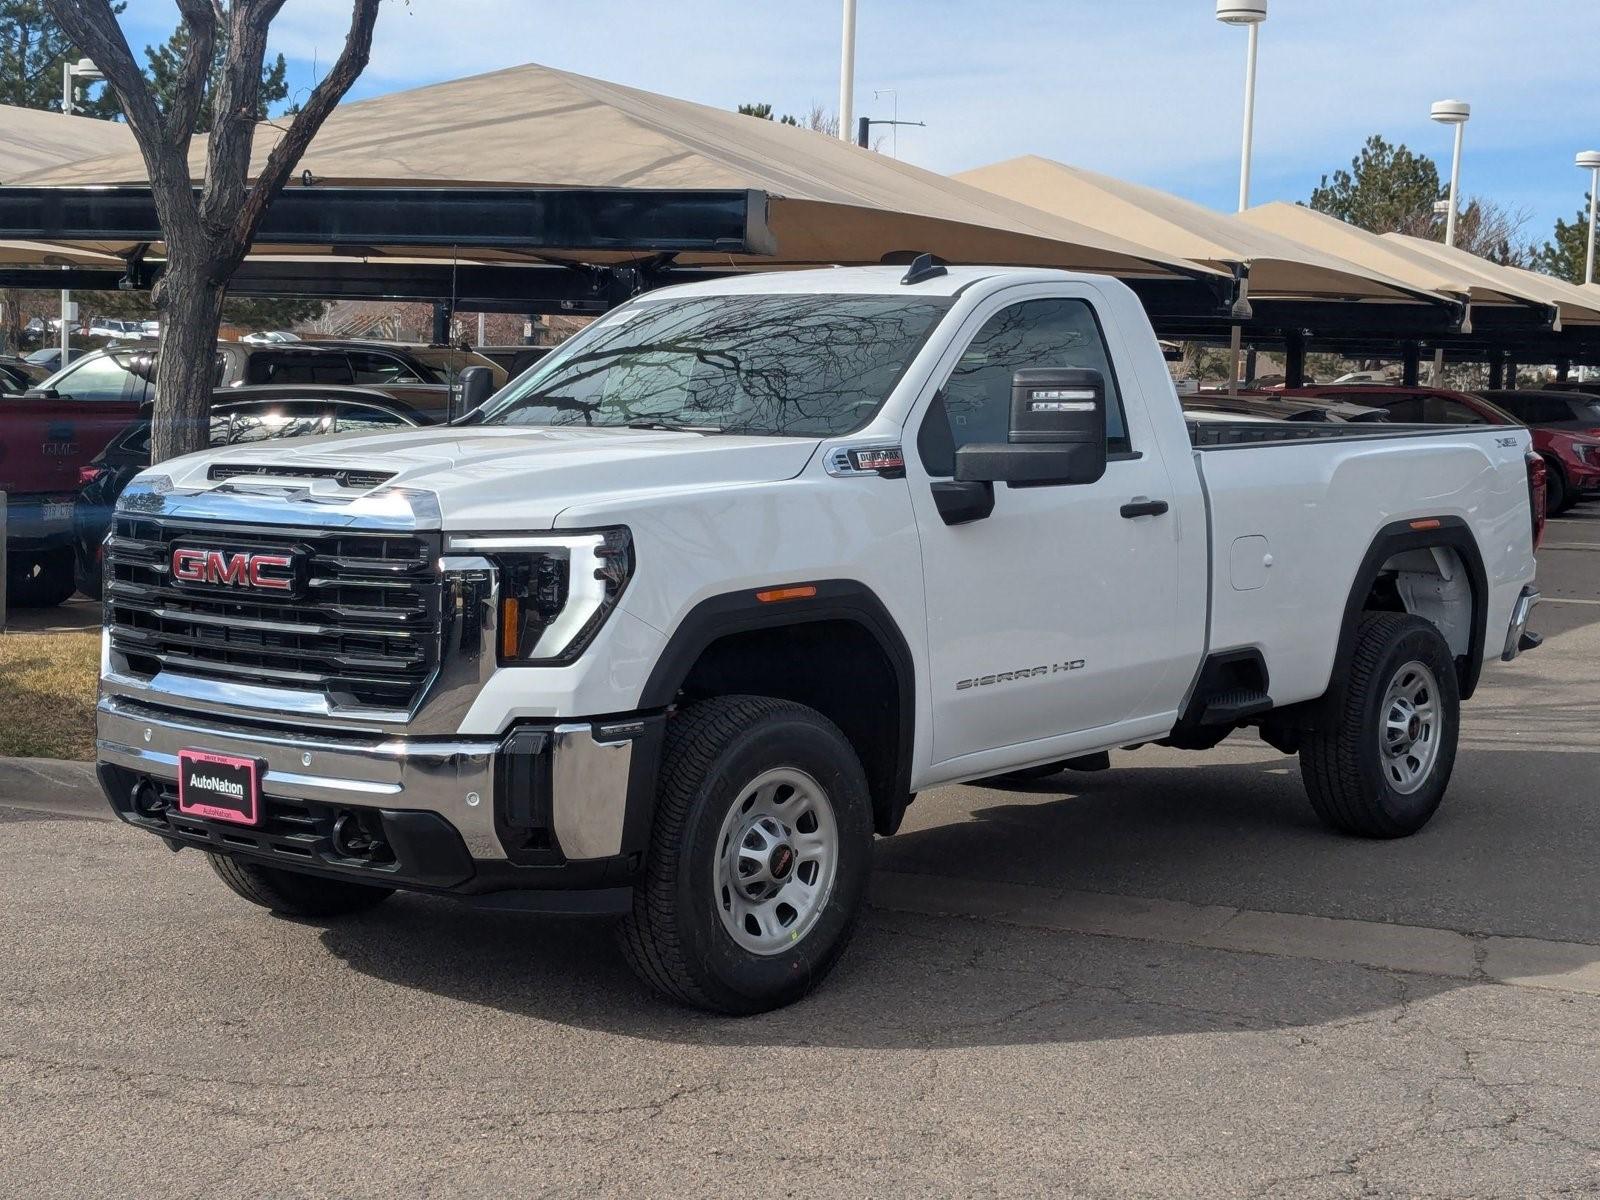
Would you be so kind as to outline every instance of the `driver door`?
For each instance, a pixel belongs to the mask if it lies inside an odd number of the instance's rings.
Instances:
[[[1126,504],[1172,498],[1168,473],[1139,406],[1131,429],[1117,372],[1089,289],[1030,289],[1031,299],[994,300],[969,321],[951,356],[933,376],[938,390],[911,417],[917,451],[906,459],[923,553],[935,764],[977,753],[1107,727],[1176,707],[1194,663],[1177,655],[1178,552],[1176,508],[1164,514],[1124,516]],[[1108,463],[1104,476],[1093,484],[1017,487],[994,483],[992,513],[966,523],[947,524],[933,496],[934,483],[953,478],[955,450],[968,443],[1008,441],[1012,376],[1019,368],[1097,369],[1105,377]]]

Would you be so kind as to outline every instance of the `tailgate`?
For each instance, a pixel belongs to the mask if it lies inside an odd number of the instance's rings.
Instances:
[[[138,414],[136,408],[128,404],[17,396],[0,398],[0,490],[9,494],[77,492],[80,467],[87,464]]]

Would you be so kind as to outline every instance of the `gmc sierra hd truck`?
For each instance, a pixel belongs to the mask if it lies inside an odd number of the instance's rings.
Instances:
[[[874,834],[892,835],[917,791],[980,778],[1102,765],[1107,750],[1152,743],[1204,750],[1246,725],[1299,761],[1313,807],[1334,831],[1383,839],[1415,833],[1439,806],[1455,759],[1461,709],[1486,663],[1528,649],[1543,472],[1524,428],[1186,422],[1150,324],[1133,293],[1112,279],[1050,271],[918,265],[741,276],[646,294],[607,315],[453,425],[388,434],[235,447],[158,464],[126,489],[108,536],[98,774],[116,814],[174,847],[198,847],[233,892],[277,912],[324,919],[365,909],[403,888],[501,909],[618,914],[622,950],[647,982],[680,1002],[737,1014],[789,1003],[819,983],[844,950],[868,887]]]

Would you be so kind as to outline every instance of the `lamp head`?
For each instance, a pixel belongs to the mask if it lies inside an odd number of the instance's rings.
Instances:
[[[1582,152],[1576,156],[1575,164],[1579,169],[1594,170],[1600,170],[1600,151],[1591,150]]]
[[[1430,117],[1433,121],[1449,125],[1459,125],[1467,123],[1471,114],[1470,104],[1464,101],[1451,99],[1435,102],[1431,107]]]
[[[1216,19],[1222,23],[1247,26],[1264,22],[1267,16],[1267,0],[1216,0]]]

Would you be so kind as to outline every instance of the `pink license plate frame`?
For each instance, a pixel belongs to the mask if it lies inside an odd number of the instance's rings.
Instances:
[[[178,809],[181,814],[243,826],[256,826],[260,823],[262,762],[258,759],[183,748],[178,755]],[[232,792],[236,785],[239,790],[237,796]]]

